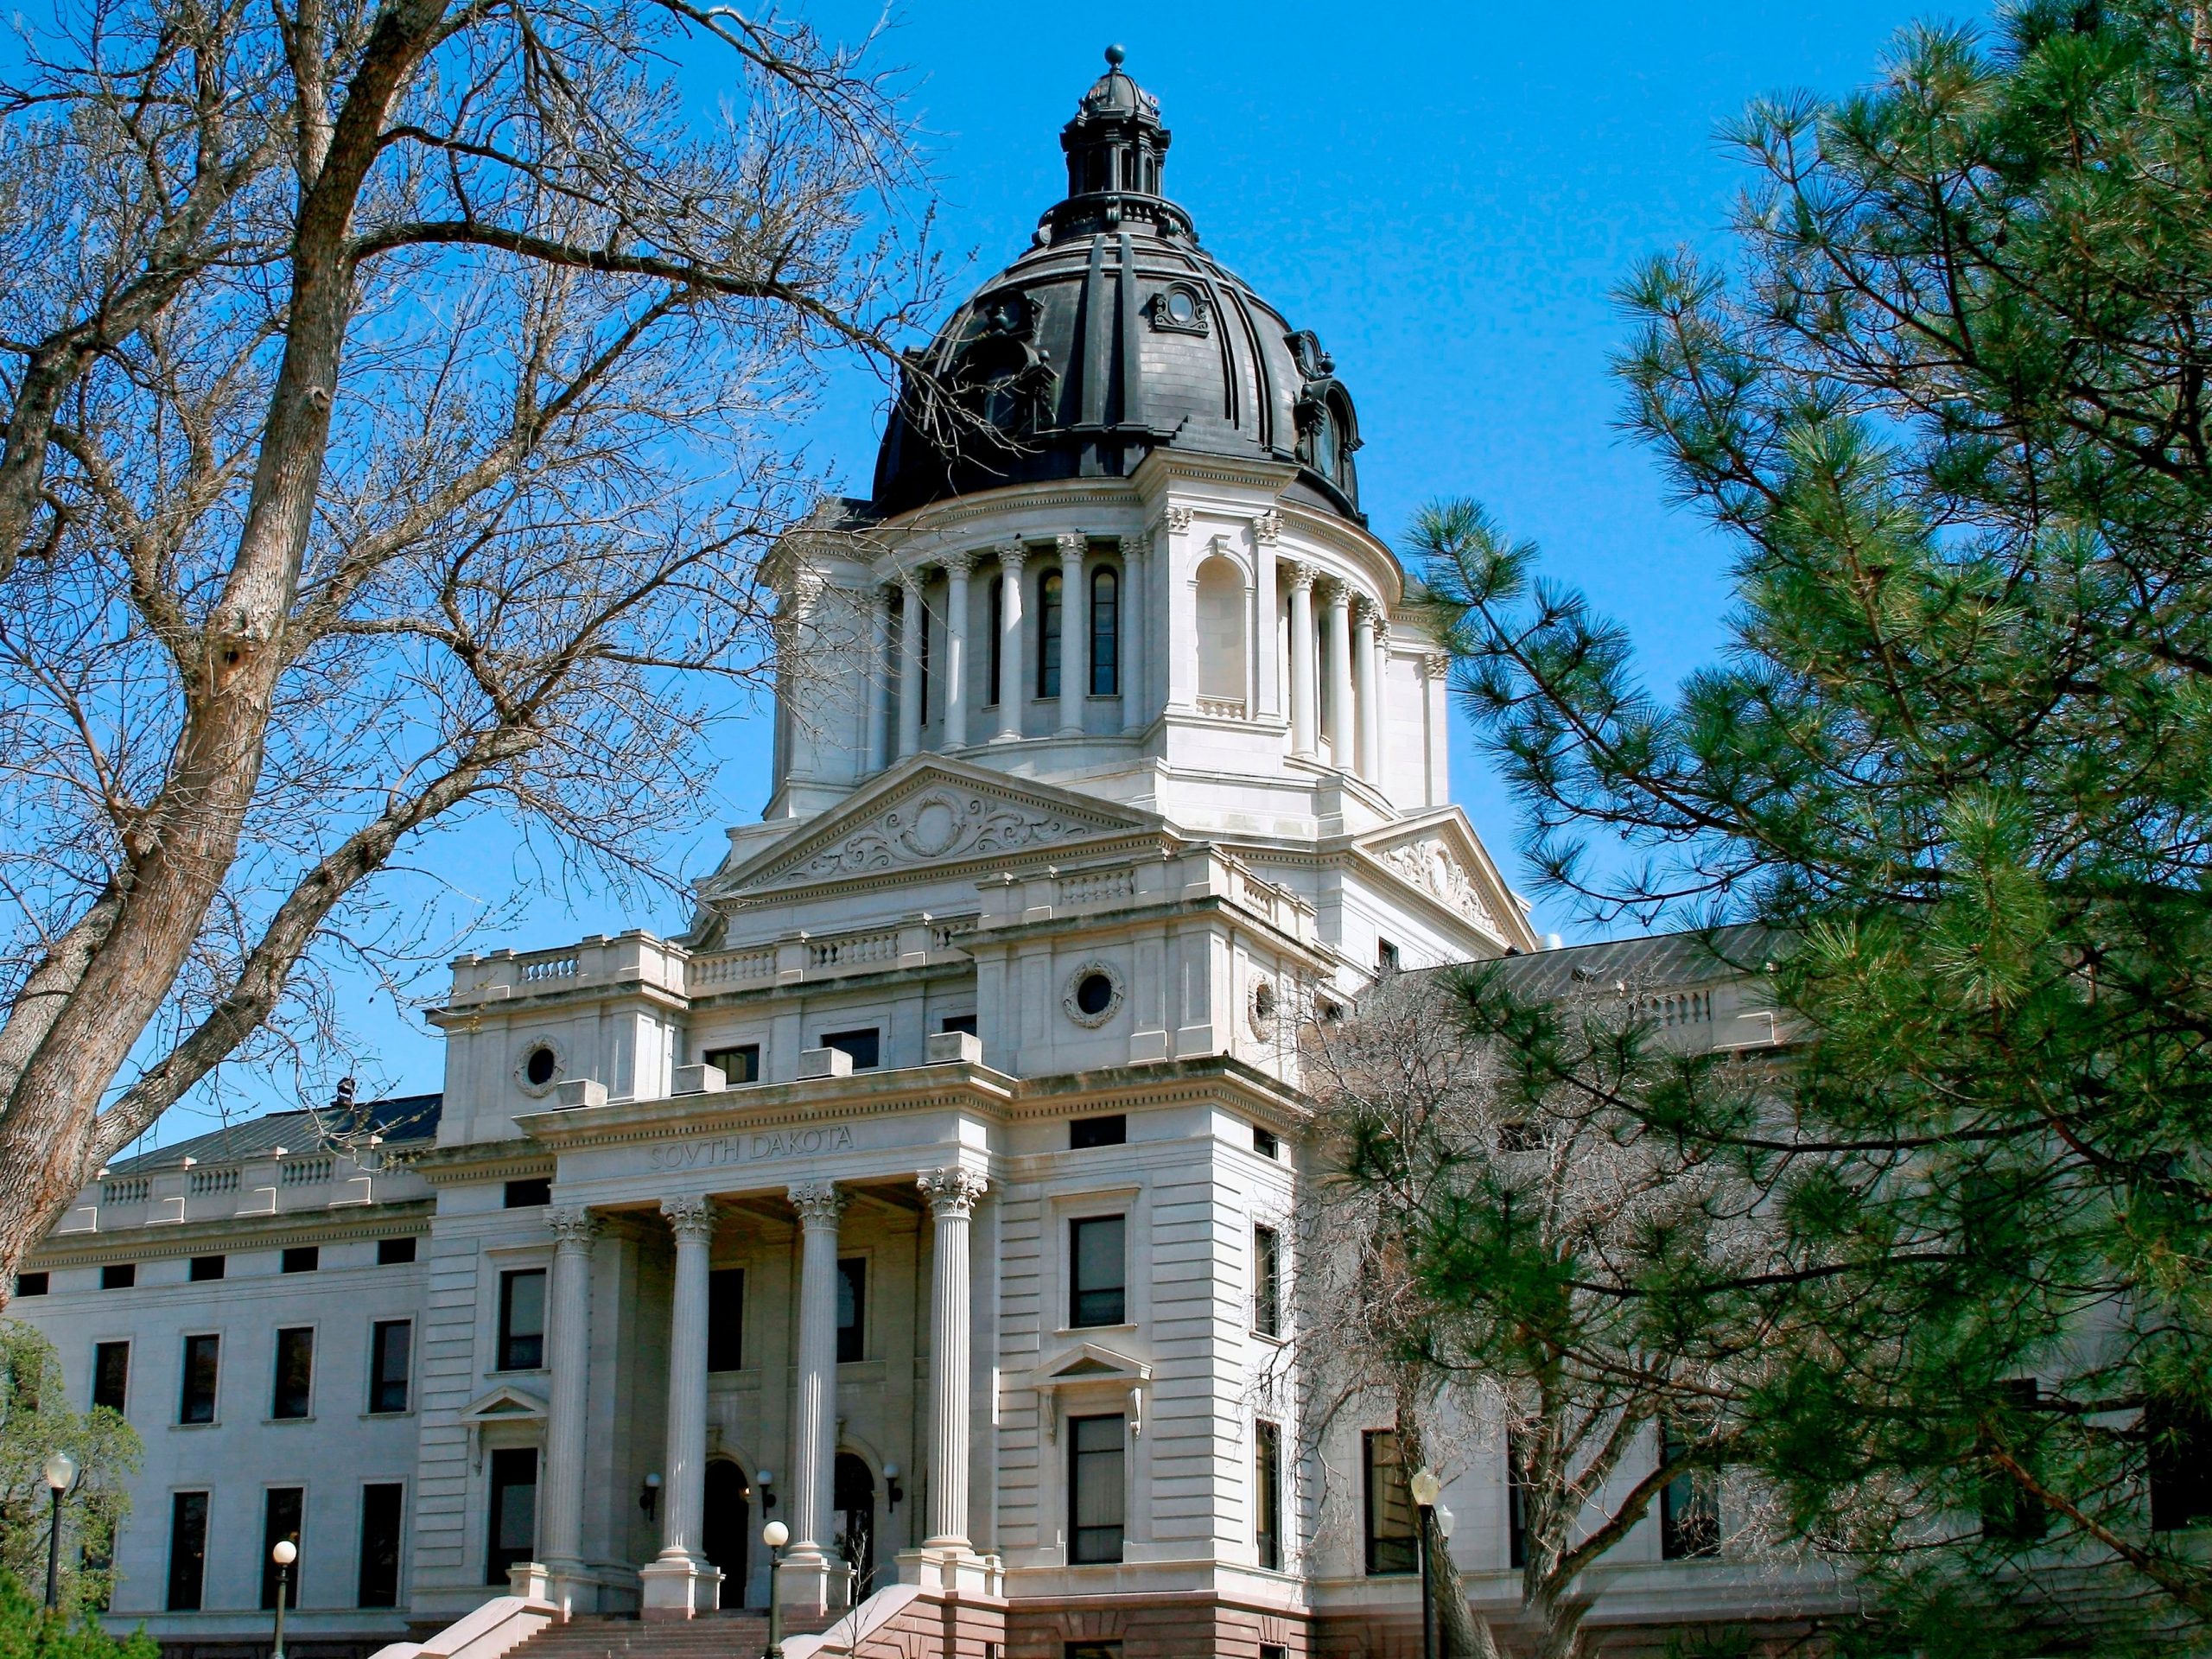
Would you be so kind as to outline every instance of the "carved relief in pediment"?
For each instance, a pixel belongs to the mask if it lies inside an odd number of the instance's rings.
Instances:
[[[996,798],[952,786],[937,786],[905,799],[796,861],[772,868],[760,879],[781,884],[830,880],[887,869],[952,861],[1020,849],[1044,843],[1094,835],[1109,827],[1027,803]]]
[[[1379,852],[1377,857],[1402,879],[1484,927],[1497,931],[1497,925],[1461,862],[1444,840],[1411,842]]]

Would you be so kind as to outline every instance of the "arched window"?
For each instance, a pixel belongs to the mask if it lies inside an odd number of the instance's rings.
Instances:
[[[1110,696],[1119,693],[1119,626],[1118,579],[1115,569],[1101,565],[1092,575],[1090,587],[1090,695]]]
[[[1038,696],[1045,699],[1060,696],[1063,607],[1061,575],[1056,570],[1046,573],[1039,581],[1039,634]]]
[[[991,577],[988,586],[988,703],[997,704],[1001,697],[1001,666],[1004,605],[1004,576]]]
[[[1216,555],[1206,559],[1197,572],[1196,588],[1198,658],[1197,680],[1199,696],[1217,712],[1241,718],[1244,711],[1247,652],[1245,639],[1246,590],[1243,573],[1231,561]]]

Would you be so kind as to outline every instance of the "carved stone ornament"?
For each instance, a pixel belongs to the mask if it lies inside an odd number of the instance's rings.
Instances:
[[[972,574],[977,555],[969,550],[959,550],[943,555],[938,562],[949,578],[954,575],[966,576]]]
[[[995,549],[995,553],[1004,574],[1008,577],[1018,581],[1028,556],[1028,548],[1019,543],[1002,545]]]
[[[1280,512],[1272,509],[1254,518],[1251,521],[1251,528],[1255,543],[1262,546],[1276,544],[1280,540],[1281,529],[1281,517]]]
[[[832,1181],[817,1181],[793,1185],[788,1190],[787,1197],[806,1228],[836,1227],[848,1201],[847,1196]]]
[[[711,1200],[702,1195],[683,1195],[664,1198],[660,1208],[679,1243],[705,1243],[711,1236],[715,1223],[715,1207]]]
[[[798,864],[775,873],[777,880],[809,881],[1009,851],[1096,833],[1098,826],[1036,807],[945,785],[902,801],[870,823]]]
[[[1320,574],[1314,566],[1300,563],[1294,563],[1288,566],[1289,575],[1287,586],[1290,590],[1313,589]]]
[[[1064,988],[1063,1006],[1067,1017],[1080,1027],[1099,1028],[1111,1020],[1124,1001],[1125,988],[1120,974],[1108,963],[1092,959],[1078,966],[1069,977]],[[1103,1006],[1094,1011],[1084,1009],[1078,997],[1082,988],[1093,976],[1103,976],[1110,989]]]
[[[1166,518],[1170,532],[1179,534],[1186,532],[1191,529],[1194,517],[1194,511],[1188,506],[1171,505],[1166,509]]]
[[[512,1072],[513,1079],[523,1093],[534,1098],[541,1098],[551,1095],[567,1073],[564,1052],[560,1043],[550,1036],[533,1035],[524,1039],[517,1053]],[[550,1072],[543,1083],[533,1082],[529,1071],[533,1056],[540,1050],[547,1051],[551,1057]]]
[[[1088,552],[1089,537],[1085,532],[1071,531],[1057,534],[1054,540],[1062,562],[1078,561]]]
[[[1251,987],[1247,1007],[1248,1020],[1254,1036],[1263,1041],[1272,1041],[1278,1036],[1282,1002],[1273,980],[1262,976],[1256,978]]]
[[[1404,880],[1480,925],[1495,931],[1496,924],[1461,864],[1442,841],[1409,842],[1382,853],[1381,860]]]
[[[588,1209],[580,1206],[565,1206],[550,1210],[547,1215],[547,1224],[555,1236],[556,1249],[588,1251],[602,1224],[601,1217]]]
[[[1207,294],[1194,285],[1180,282],[1170,283],[1146,302],[1145,308],[1154,330],[1204,336],[1209,333],[1208,315],[1211,306]]]
[[[988,1182],[982,1173],[957,1166],[923,1173],[918,1178],[918,1185],[928,1199],[935,1216],[965,1216],[972,1214],[974,1205],[988,1190]]]
[[[1441,652],[1425,654],[1421,660],[1422,671],[1426,677],[1433,680],[1440,680],[1446,677],[1450,666],[1450,658]]]

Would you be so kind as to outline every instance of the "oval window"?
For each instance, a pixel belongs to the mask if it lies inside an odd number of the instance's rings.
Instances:
[[[541,1045],[531,1050],[526,1058],[524,1069],[524,1077],[532,1087],[544,1087],[554,1080],[557,1062],[554,1051],[550,1046]]]
[[[1076,988],[1076,1001],[1078,1007],[1085,1015],[1096,1016],[1104,1014],[1113,1001],[1113,986],[1108,976],[1102,972],[1093,972],[1084,976]]]
[[[1166,292],[1165,307],[1167,317],[1175,323],[1186,326],[1195,321],[1197,315],[1197,307],[1195,298],[1190,291],[1181,289],[1171,289]]]
[[[1276,1012],[1276,1001],[1274,990],[1271,983],[1262,981],[1256,987],[1254,996],[1254,1010],[1256,1016],[1262,1022],[1273,1020]]]

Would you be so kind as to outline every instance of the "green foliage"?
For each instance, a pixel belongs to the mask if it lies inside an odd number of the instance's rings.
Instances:
[[[1930,27],[1904,36],[1878,86],[1847,101],[1760,104],[1731,133],[1754,175],[1738,223],[1741,270],[1720,274],[1683,255],[1652,261],[1622,291],[1638,335],[1619,364],[1630,428],[1736,548],[1730,652],[1663,701],[1637,680],[1627,633],[1541,575],[1538,557],[1465,503],[1428,509],[1414,531],[1465,700],[1529,812],[1529,847],[1550,885],[1601,919],[1750,916],[1789,932],[1772,976],[1807,1033],[1794,1068],[1760,1103],[1656,1059],[1614,1090],[1629,1119],[1722,1160],[1774,1196],[1790,1271],[1713,1281],[1686,1294],[1769,1344],[1773,1369],[1731,1402],[1796,1531],[1862,1563],[1879,1613],[1852,1639],[1928,1655],[2177,1649],[2212,1626],[2212,1580],[2199,1534],[2152,1523],[2152,1469],[2212,1468],[2212,41],[2196,13],[2166,5],[2031,3],[2005,11],[1993,39]],[[1473,1006],[1538,1071],[1560,1064],[1541,1019],[1515,1020],[1493,986]],[[1591,846],[1626,842],[1632,868],[1600,864]]]
[[[28,1324],[0,1319],[0,1586],[12,1575],[16,1582],[44,1588],[52,1500],[41,1471],[49,1453],[61,1449],[76,1459],[81,1471],[77,1486],[63,1501],[61,1592],[64,1608],[85,1613],[105,1607],[111,1586],[113,1538],[130,1506],[125,1479],[139,1468],[142,1447],[137,1434],[120,1414],[101,1407],[82,1414],[68,1408],[60,1363],[50,1343]],[[57,1630],[44,1640],[50,1648],[64,1639]],[[8,1614],[0,1610],[0,1626],[7,1626]],[[0,1643],[14,1639],[0,1632]]]
[[[67,1611],[49,1616],[12,1573],[0,1568],[0,1659],[159,1659],[159,1645],[141,1629],[121,1639],[107,1633],[96,1618],[73,1617]]]

